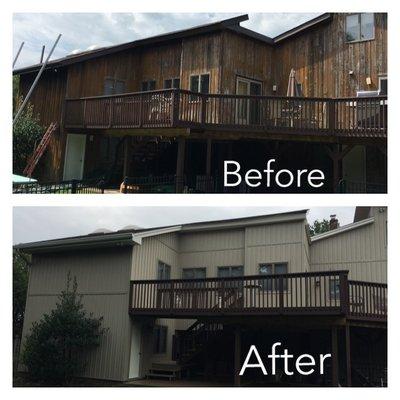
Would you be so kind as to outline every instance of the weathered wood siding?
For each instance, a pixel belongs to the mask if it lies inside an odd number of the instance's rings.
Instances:
[[[371,224],[311,243],[311,271],[349,270],[349,278],[356,280],[375,282],[387,283],[387,239],[386,234],[387,212],[386,208],[374,207],[372,211],[375,221]]]
[[[230,31],[225,31],[222,36],[222,47],[223,53],[221,59],[221,87],[218,93],[227,94],[236,94],[237,77],[247,78],[258,81],[262,83],[262,95],[270,95],[272,91],[274,59],[273,58],[273,47],[263,42],[246,37]]]
[[[92,378],[122,381],[127,379],[128,375],[130,336],[130,322],[128,313],[129,301],[129,281],[131,269],[131,260],[132,250],[130,246],[125,248],[67,252],[44,255],[33,255],[33,263],[30,272],[23,332],[23,338],[28,333],[33,322],[41,319],[42,315],[54,308],[57,298],[61,291],[65,290],[68,272],[72,277],[76,276],[78,285],[78,292],[84,295],[83,302],[87,311],[104,318],[103,326],[108,329],[101,341],[100,346],[92,351],[86,360],[87,364],[82,376]]]
[[[378,75],[387,73],[387,13],[375,13],[375,39],[371,40],[352,43],[347,43],[345,36],[345,22],[347,14],[343,13],[334,14],[332,21],[285,40],[276,46],[274,54],[274,69],[275,81],[280,95],[286,95],[289,75],[291,68],[295,69],[298,82],[303,85],[303,96],[316,97],[342,97],[355,96],[357,90],[377,90],[379,82]],[[368,86],[366,82],[366,77],[371,77],[373,83]],[[349,71],[354,71],[353,75],[349,75]]]

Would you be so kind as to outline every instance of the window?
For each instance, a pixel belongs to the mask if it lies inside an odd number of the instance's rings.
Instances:
[[[224,278],[228,278],[237,277],[243,276],[243,266],[225,266],[221,267],[218,267],[218,274],[217,272],[218,277]],[[224,287],[227,288],[227,287],[234,288],[241,288],[243,284],[244,283],[240,280],[233,280],[228,283],[227,285],[225,282]]]
[[[157,325],[155,325],[153,331],[153,353],[155,354],[166,353],[167,345],[167,326]]]
[[[171,266],[161,261],[158,262],[157,279],[160,280],[168,280],[170,279],[171,271]]]
[[[374,13],[360,13],[346,16],[346,42],[352,42],[366,40],[370,40],[374,39]]]
[[[183,279],[202,279],[206,278],[206,268],[184,268],[182,272],[182,275]]]
[[[339,300],[340,298],[340,283],[339,278],[331,278],[329,282],[329,286],[330,299],[333,300]]]
[[[387,77],[379,77],[379,95],[387,95],[388,93],[388,86]]]
[[[172,89],[170,88],[179,89],[180,87],[180,78],[173,78],[169,79],[166,79],[164,82],[164,88],[167,89]]]
[[[155,90],[156,86],[156,81],[154,80],[149,80],[147,81],[143,81],[141,84],[141,91],[143,92]]]
[[[120,94],[125,93],[125,81],[120,79],[118,79],[111,77],[106,77],[104,81],[104,95],[109,95]]]
[[[288,269],[288,263],[268,263],[264,264],[259,264],[259,275],[267,275],[269,276],[281,274],[286,274]],[[270,279],[266,279],[260,280],[260,286],[266,291],[275,291],[279,290],[279,278],[272,278]],[[283,286],[282,290],[287,290],[287,279],[283,279]]]
[[[209,92],[210,81],[210,77],[209,74],[203,74],[199,75],[192,75],[190,78],[190,91],[197,93],[208,94]],[[191,101],[193,101],[198,100],[197,96],[191,96]]]

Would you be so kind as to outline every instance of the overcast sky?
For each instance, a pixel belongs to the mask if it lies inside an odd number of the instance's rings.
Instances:
[[[129,225],[135,225],[145,228],[212,220],[235,218],[296,210],[302,208],[278,207],[180,207],[15,207],[13,218],[13,244],[87,234],[99,228],[106,228],[112,230],[117,230]],[[308,214],[308,222],[312,223],[315,219],[329,219],[330,214],[336,214],[341,225],[352,223],[354,214],[354,207],[321,207],[319,208],[311,208]]]
[[[106,46],[118,44],[173,31],[183,29],[240,15],[235,13],[115,13],[15,13],[13,20],[13,46],[15,55],[22,41],[26,42],[17,63],[16,68],[39,63],[42,45],[46,46],[46,54],[50,49],[59,33],[63,35],[51,59],[62,57],[76,50],[85,50],[92,46]],[[317,16],[320,13],[258,13],[249,15],[249,20],[240,25],[271,37],[275,36],[304,22]]]

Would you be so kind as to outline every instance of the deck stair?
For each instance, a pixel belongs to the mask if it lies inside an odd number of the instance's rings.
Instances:
[[[181,365],[174,363],[152,363],[152,367],[146,375],[147,379],[155,378],[173,380],[181,378],[182,369],[183,369]]]
[[[28,177],[31,177],[34,170],[49,144],[53,134],[56,130],[58,126],[56,122],[52,122],[47,129],[41,140],[39,144],[31,156],[28,160],[27,164],[22,174]]]

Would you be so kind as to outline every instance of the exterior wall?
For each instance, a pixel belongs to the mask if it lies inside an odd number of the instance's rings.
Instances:
[[[349,270],[349,279],[376,282],[387,283],[387,241],[386,232],[387,212],[386,208],[373,207],[372,211],[372,215],[376,219],[373,223],[341,234],[336,236],[329,237],[312,243],[311,250],[311,271],[317,271],[342,270]],[[378,211],[382,208],[383,212]]]
[[[221,88],[219,93],[228,94],[236,94],[237,77],[242,77],[258,81],[262,83],[262,95],[268,95],[272,94],[273,71],[273,65],[275,62],[273,59],[273,46],[251,39],[229,31],[223,33],[222,45],[223,53],[222,57]]]
[[[101,341],[100,346],[92,351],[86,361],[87,365],[82,375],[84,377],[122,381],[127,379],[128,371],[130,340],[130,322],[128,313],[129,301],[129,284],[132,248],[128,247],[122,248],[110,249],[56,253],[45,255],[34,255],[30,271],[23,336],[27,335],[33,322],[39,320],[43,314],[51,311],[54,307],[60,292],[65,289],[68,271],[72,277],[76,276],[78,285],[78,292],[83,295],[83,302],[87,311],[104,318],[103,327],[108,329]]]
[[[291,68],[295,68],[297,81],[303,85],[303,96],[316,97],[347,97],[355,96],[357,90],[377,90],[379,82],[378,75],[387,73],[387,14],[381,13],[375,13],[375,40],[347,43],[345,39],[345,27],[346,13],[333,14],[333,21],[317,27],[283,41],[275,49],[274,57],[275,77],[279,95],[286,95],[289,75]],[[366,82],[366,77],[371,77],[373,83],[368,86]],[[349,75],[350,70],[354,71],[354,75]]]

